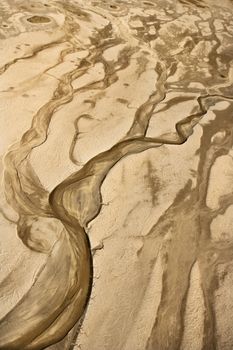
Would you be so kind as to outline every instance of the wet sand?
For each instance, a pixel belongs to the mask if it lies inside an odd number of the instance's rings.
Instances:
[[[233,230],[233,150],[233,3],[229,0],[192,0],[109,1],[99,0],[41,1],[3,0],[0,5],[0,120],[1,124],[0,157],[1,186],[0,191],[0,350],[229,350],[233,350]]]

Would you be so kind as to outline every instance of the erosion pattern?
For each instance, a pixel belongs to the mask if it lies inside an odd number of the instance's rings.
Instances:
[[[233,150],[233,1],[197,0],[106,1],[102,0],[38,1],[5,0],[1,2],[0,50],[1,170],[0,233],[1,242],[0,251],[1,272],[0,281],[0,350],[62,349],[104,350],[231,350],[233,346],[233,230]]]

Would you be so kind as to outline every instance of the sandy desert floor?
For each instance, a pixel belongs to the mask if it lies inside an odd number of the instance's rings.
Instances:
[[[0,350],[233,350],[233,65],[233,1],[229,0],[59,0],[0,0],[0,160]]]

